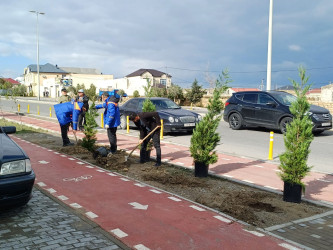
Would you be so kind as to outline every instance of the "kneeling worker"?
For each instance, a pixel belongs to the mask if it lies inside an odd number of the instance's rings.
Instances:
[[[144,138],[152,131],[157,127],[158,127],[153,133],[153,134],[146,139],[141,145],[140,156],[140,163],[143,163],[147,161],[146,156],[146,152],[148,143],[152,137],[154,148],[155,146],[156,152],[156,162],[155,167],[161,166],[161,159],[160,136],[160,131],[161,123],[159,114],[156,112],[141,112],[136,116],[132,117],[132,120],[135,124],[140,130],[140,139],[139,143]]]
[[[73,132],[75,136],[78,128],[78,119],[81,112],[82,112],[82,108],[83,104],[82,102],[76,102],[72,101],[74,102],[67,102],[59,104],[54,105],[54,109],[61,128],[61,133],[63,142],[63,146],[71,146],[75,144],[71,143],[68,137],[68,131],[71,124],[73,124]]]

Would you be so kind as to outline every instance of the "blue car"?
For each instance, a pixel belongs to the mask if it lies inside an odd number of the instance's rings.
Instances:
[[[8,126],[6,127],[0,127],[0,210],[15,206],[24,205],[30,200],[35,179],[35,175],[33,169],[32,171],[30,160],[28,156],[21,147],[16,144],[7,134],[11,134],[16,132],[16,127],[12,126]]]

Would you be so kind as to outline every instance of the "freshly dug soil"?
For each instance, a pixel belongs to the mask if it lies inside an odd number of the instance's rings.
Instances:
[[[105,157],[98,156],[94,159],[93,154],[86,149],[81,147],[79,141],[78,145],[71,147],[61,147],[62,143],[60,138],[49,134],[39,133],[25,133],[16,135],[27,140],[40,145],[81,159],[106,169],[118,172],[124,175],[186,198],[217,210],[257,227],[266,228],[274,225],[286,223],[295,220],[311,216],[331,210],[327,208],[318,206],[305,202],[299,204],[283,202],[282,196],[216,177],[200,178],[194,177],[193,171],[165,164],[158,168],[153,166],[155,162],[150,162],[143,164],[138,164],[138,157],[132,155],[125,163],[126,152],[120,150],[116,154]]]

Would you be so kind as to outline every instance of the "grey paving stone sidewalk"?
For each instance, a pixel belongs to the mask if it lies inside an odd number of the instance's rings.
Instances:
[[[0,249],[39,249],[43,250],[52,249],[101,249],[116,250],[123,249],[113,242],[110,236],[103,233],[101,229],[92,224],[87,222],[76,215],[70,210],[62,206],[38,190],[34,189],[32,199],[26,206],[8,211],[0,212]]]
[[[315,216],[309,218],[296,221],[283,225],[270,228],[269,231],[274,234],[301,244],[311,249],[318,249],[329,250],[333,249],[333,210],[324,214]]]

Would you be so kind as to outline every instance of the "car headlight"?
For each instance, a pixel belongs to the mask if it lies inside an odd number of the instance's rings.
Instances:
[[[170,123],[174,123],[174,118],[170,116],[168,119]]]
[[[197,121],[201,121],[202,120],[202,116],[200,115],[197,116]]]
[[[9,162],[2,164],[0,172],[0,175],[7,175],[11,174],[27,172],[31,172],[32,168],[31,169],[31,164],[29,159],[24,159],[26,160],[22,160]]]
[[[178,123],[179,122],[178,118],[175,118],[175,122]]]

